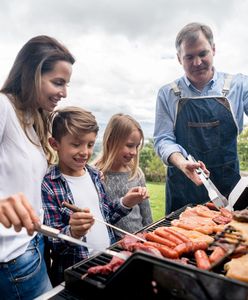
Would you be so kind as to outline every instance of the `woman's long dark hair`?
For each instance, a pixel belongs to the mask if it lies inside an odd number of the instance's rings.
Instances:
[[[75,60],[69,50],[54,38],[44,35],[40,35],[29,40],[22,48],[19,52],[15,60],[7,78],[3,86],[0,91],[8,97],[12,103],[16,111],[17,115],[24,130],[29,139],[34,143],[27,134],[27,127],[32,123],[35,129],[49,161],[50,161],[52,154],[48,143],[47,113],[38,107],[38,100],[40,96],[40,84],[42,74],[53,70],[55,64],[59,61],[65,61],[74,64]]]

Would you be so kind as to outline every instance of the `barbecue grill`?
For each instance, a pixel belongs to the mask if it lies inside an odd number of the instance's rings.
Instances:
[[[114,272],[108,275],[87,275],[87,268],[98,265],[104,265],[110,262],[112,256],[102,253],[80,262],[69,268],[65,272],[65,290],[60,293],[51,299],[81,299],[83,300],[92,299],[98,296],[104,299],[145,299],[150,300],[162,299],[175,300],[179,299],[188,300],[211,300],[220,299],[227,300],[235,299],[248,300],[248,284],[224,276],[223,264],[211,272],[198,269],[194,258],[190,257],[187,265],[164,258],[164,259],[159,258],[147,253],[141,252],[135,252]],[[180,214],[189,204],[164,218],[142,229],[141,231],[152,231],[161,226],[170,226],[171,220],[178,218]],[[109,248],[116,251],[122,250],[116,243]]]

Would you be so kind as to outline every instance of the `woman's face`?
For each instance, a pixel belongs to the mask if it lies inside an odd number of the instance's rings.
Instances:
[[[39,107],[49,112],[53,111],[56,106],[61,99],[67,97],[67,84],[69,83],[72,71],[72,64],[68,62],[63,61],[56,62],[52,71],[44,73],[41,77],[41,83],[40,96],[38,102]]]

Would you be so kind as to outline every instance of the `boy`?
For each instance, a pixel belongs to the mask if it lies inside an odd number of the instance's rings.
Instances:
[[[115,237],[112,229],[99,222],[94,223],[93,216],[109,223],[113,224],[129,213],[134,205],[141,202],[148,197],[148,193],[145,188],[137,187],[130,189],[126,195],[118,201],[110,201],[100,180],[99,172],[91,167],[87,164],[91,157],[97,134],[99,129],[95,118],[90,112],[78,107],[68,107],[56,110],[51,117],[52,122],[51,126],[52,132],[52,136],[49,140],[50,145],[58,153],[58,165],[52,166],[44,178],[42,185],[42,193],[45,216],[45,224],[58,229],[63,233],[79,239],[82,239],[92,245],[96,245],[96,249],[105,249],[115,242]],[[89,257],[90,253],[88,248],[78,246],[54,239],[49,238],[48,242],[51,254],[52,264],[51,268],[52,280],[53,285],[56,285],[63,281],[64,270],[79,261]],[[80,212],[73,213],[61,204],[65,201],[84,209]]]

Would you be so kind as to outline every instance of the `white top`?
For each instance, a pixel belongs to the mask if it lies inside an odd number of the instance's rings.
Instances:
[[[63,174],[68,183],[72,193],[75,205],[81,208],[89,208],[91,213],[94,216],[99,219],[104,220],[100,209],[99,202],[99,198],[96,189],[92,180],[87,170],[84,175],[78,177],[74,177]],[[90,245],[94,246],[94,250],[103,250],[110,246],[110,241],[106,225],[105,225],[96,221],[95,222],[86,235],[86,240]],[[89,249],[89,252],[92,253],[93,249]]]
[[[41,184],[47,168],[47,163],[45,155],[42,148],[31,143],[25,134],[18,120],[12,105],[6,96],[0,93],[0,179],[0,199],[2,198],[19,192],[23,192],[42,221],[43,221],[43,215],[41,193]],[[26,229],[22,229],[19,233],[15,232],[13,228],[8,229],[0,224],[0,262],[6,262],[24,253],[32,237],[27,234]],[[29,131],[30,136],[34,138],[39,144],[38,138],[32,126],[30,126]]]

